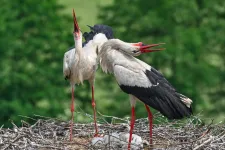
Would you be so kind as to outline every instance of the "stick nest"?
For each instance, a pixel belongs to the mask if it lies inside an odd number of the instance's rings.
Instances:
[[[61,150],[88,149],[100,149],[104,150],[109,149],[116,149],[113,144],[99,146],[90,144],[94,134],[94,124],[92,123],[85,124],[75,123],[73,127],[73,141],[69,142],[69,131],[70,123],[57,119],[48,118],[35,115],[34,118],[26,117],[35,120],[35,123],[32,125],[22,120],[22,127],[18,127],[12,122],[14,128],[10,129],[0,127],[0,149],[3,150],[19,149],[34,150],[39,149],[37,150],[57,149]],[[149,128],[148,119],[146,118],[137,119],[135,123],[134,132],[132,133],[136,134],[142,138],[144,142],[144,149],[148,149],[163,150],[165,149],[170,150],[180,150],[189,149],[198,150],[202,149],[209,150],[220,150],[225,149],[225,124],[221,123],[215,124],[212,123],[205,125],[202,120],[195,116],[179,121],[169,121],[159,114],[154,114],[153,137],[153,145],[149,145]],[[108,116],[103,117],[111,117],[112,122],[108,123],[103,118],[103,121],[98,121],[99,133],[102,135],[110,135],[114,132],[124,132],[128,133],[129,129],[129,118],[124,119]],[[120,120],[121,123],[112,123],[116,120]]]

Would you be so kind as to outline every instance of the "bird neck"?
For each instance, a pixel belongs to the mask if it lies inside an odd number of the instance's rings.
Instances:
[[[80,38],[74,38],[75,44],[75,48],[77,52],[76,54],[80,57],[78,58],[82,57],[82,37],[78,37]]]
[[[104,34],[100,33],[96,35],[93,37],[93,42],[97,47],[97,53],[99,53],[103,44],[107,41],[109,40],[107,38]]]

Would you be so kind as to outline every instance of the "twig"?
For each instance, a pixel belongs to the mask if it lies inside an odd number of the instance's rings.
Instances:
[[[204,141],[204,142],[193,149],[194,150],[198,150],[199,149],[210,142],[213,138],[212,135],[208,140]]]
[[[66,122],[59,119],[55,119],[38,115],[35,115],[36,122],[30,126],[18,127],[12,122],[14,130],[10,129],[6,129],[1,126],[0,129],[0,149],[66,149],[70,150],[77,146],[85,149],[118,149],[117,144],[113,144],[113,139],[118,138],[111,135],[115,132],[121,133],[120,132],[129,133],[129,118],[120,118],[112,116],[103,115],[98,112],[101,116],[97,119],[104,118],[109,118],[118,120],[123,123],[109,123],[104,120],[105,124],[98,124],[100,134],[109,134],[109,142],[105,145],[90,145],[90,140],[94,133],[94,127],[93,123],[82,123],[84,124],[75,123],[73,128],[74,130],[73,134],[74,140],[73,142],[67,142],[69,135],[69,122]],[[225,149],[225,137],[224,124],[220,123],[214,125],[212,121],[208,126],[202,123],[206,121],[203,121],[196,116],[179,121],[169,121],[162,117],[158,114],[156,114],[157,117],[153,116],[158,124],[154,124],[153,129],[153,146],[157,148],[164,148],[166,149],[175,148],[179,150],[182,149],[203,149],[207,147],[209,149]],[[141,136],[142,140],[149,141],[149,126],[147,118],[139,118],[135,122],[134,134]],[[83,115],[88,119],[92,115],[86,114]],[[82,110],[81,114],[85,113]],[[32,118],[31,116],[26,118]],[[125,140],[124,143],[128,143]]]
[[[130,122],[126,119],[119,118],[114,116],[104,115],[99,112],[98,113],[102,116],[108,118],[110,118],[120,120],[124,122]],[[111,124],[112,124],[112,123],[111,122]]]
[[[22,115],[18,115],[19,117],[31,119],[31,120],[36,121],[36,119],[34,119],[34,118]]]

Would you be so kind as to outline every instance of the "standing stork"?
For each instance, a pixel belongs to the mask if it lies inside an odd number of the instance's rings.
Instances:
[[[103,41],[112,38],[113,34],[111,29],[109,26],[103,25],[96,25],[93,27],[89,26],[93,31],[92,31],[88,33],[84,32],[84,37],[86,41],[82,44],[82,33],[78,25],[74,10],[73,9],[74,27],[74,32],[73,32],[75,44],[75,48],[73,48],[68,51],[64,54],[63,65],[63,71],[64,77],[65,79],[69,79],[71,86],[71,108],[70,108],[72,116],[71,120],[70,133],[70,142],[72,139],[72,130],[73,126],[74,110],[74,85],[76,84],[83,83],[84,80],[88,80],[91,86],[92,92],[92,104],[94,116],[95,134],[96,137],[98,134],[98,130],[96,120],[96,114],[94,94],[94,86],[95,74],[97,67],[97,56],[98,50],[96,50],[97,45],[99,45],[99,41],[101,41],[102,43],[102,39],[97,37],[93,38],[96,34],[100,33],[104,33],[107,37],[106,39],[103,39]]]
[[[101,67],[104,72],[113,74],[121,89],[126,93],[130,95],[131,110],[131,114],[130,133],[128,144],[128,149],[130,149],[130,146],[135,119],[135,109],[136,99],[138,99],[144,103],[148,113],[150,136],[150,143],[152,146],[152,120],[153,116],[148,106],[150,106],[159,111],[165,116],[169,119],[179,119],[190,116],[192,113],[191,106],[192,100],[185,96],[177,92],[173,86],[164,78],[162,74],[155,69],[144,62],[134,57],[139,55],[145,52],[151,52],[163,49],[156,49],[154,50],[149,48],[160,45],[161,44],[156,44],[148,45],[144,46],[141,42],[137,43],[127,43],[122,41],[118,39],[111,39],[104,43],[102,46],[99,54],[100,64]]]

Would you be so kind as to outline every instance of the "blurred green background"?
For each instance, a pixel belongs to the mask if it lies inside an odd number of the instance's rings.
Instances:
[[[62,70],[62,63],[64,52],[74,45],[72,31],[73,31],[72,8],[75,9],[79,24],[82,31],[90,31],[86,25],[105,24],[112,26],[116,37],[128,42],[135,42],[154,43],[165,42],[166,50],[162,52],[144,55],[139,58],[153,66],[162,72],[178,91],[193,99],[193,104],[194,114],[201,114],[203,118],[213,118],[217,121],[225,121],[225,0],[208,1],[204,0],[193,0],[189,1],[179,0],[153,0],[149,1],[143,0],[60,0],[17,0],[13,1],[5,0],[0,0],[0,21],[0,101],[0,124],[4,124],[5,127],[10,125],[10,119],[19,125],[22,118],[18,115],[31,116],[35,114],[52,117],[59,117],[65,120],[70,120],[70,89],[69,82],[64,80]],[[121,91],[115,81],[112,75],[103,74],[100,67],[97,72],[96,82],[95,97],[97,105],[97,110],[103,114],[121,117],[130,116],[130,104],[128,95]],[[87,81],[84,85],[77,86],[75,91],[76,103],[76,111],[92,114],[91,99],[91,90]],[[136,107],[137,118],[143,117],[147,117],[147,113],[141,102]],[[75,121],[84,122],[92,122],[82,115],[76,114]]]

